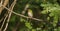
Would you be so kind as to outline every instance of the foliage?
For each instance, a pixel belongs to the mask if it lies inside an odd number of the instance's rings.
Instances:
[[[8,29],[9,27],[8,31],[11,30],[16,27],[16,26],[19,22],[20,25],[19,25],[17,30],[20,31],[58,31],[56,30],[60,31],[60,28],[58,23],[60,20],[59,21],[60,17],[60,6],[58,2],[57,1],[59,0],[17,0],[17,3],[14,9],[14,11],[21,14],[24,9],[26,4],[30,4],[29,9],[32,9],[34,19],[35,18],[36,18],[44,20],[45,21],[37,21],[32,19],[20,17],[16,15],[12,14],[12,16],[10,20],[9,26]],[[23,15],[28,16],[28,11],[25,11],[27,12]]]

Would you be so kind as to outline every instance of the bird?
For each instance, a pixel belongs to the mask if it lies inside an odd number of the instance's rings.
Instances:
[[[33,17],[33,13],[31,9],[28,9],[28,16],[32,18]]]

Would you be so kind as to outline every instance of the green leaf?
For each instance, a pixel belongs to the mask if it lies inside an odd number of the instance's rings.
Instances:
[[[58,16],[55,16],[53,22],[53,26],[55,27],[58,22]]]
[[[50,20],[50,17],[47,17],[47,20]]]
[[[27,21],[23,18],[20,18],[21,23],[22,22],[23,22]]]
[[[60,27],[58,27],[58,31],[60,31]]]
[[[34,29],[32,29],[32,31],[37,31]]]
[[[39,30],[42,31],[41,28],[37,28],[37,31]]]
[[[47,14],[48,12],[49,11],[45,10],[40,13],[44,14]]]
[[[48,31],[44,29],[43,31]]]
[[[54,30],[55,31],[57,31],[56,27]]]
[[[32,27],[30,23],[29,22],[25,22],[25,26],[29,28],[30,29],[32,29]]]
[[[49,15],[50,17],[54,16],[54,13],[50,13]]]
[[[53,22],[57,23],[58,21],[58,16],[56,16],[55,15],[54,20]]]

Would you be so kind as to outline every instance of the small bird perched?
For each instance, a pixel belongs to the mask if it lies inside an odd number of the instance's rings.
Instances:
[[[33,13],[31,9],[28,9],[28,15],[29,17],[33,17]]]

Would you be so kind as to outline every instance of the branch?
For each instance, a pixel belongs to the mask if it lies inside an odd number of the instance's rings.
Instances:
[[[4,3],[1,5],[6,6],[7,5],[9,0],[4,0]],[[3,11],[4,7],[1,6],[0,9],[0,15],[2,11]],[[1,1],[2,1],[3,0],[1,0]]]
[[[26,16],[23,15],[15,12],[13,10],[12,12],[13,14],[26,18],[28,18],[39,21],[44,21],[41,19],[33,18]],[[8,10],[8,8],[3,6],[3,7],[11,12],[9,8]]]
[[[7,14],[1,26],[0,30],[2,30],[3,27],[6,20],[8,16]]]
[[[29,3],[27,4],[26,5],[23,11],[22,10],[22,14],[26,14],[25,13],[29,7]]]
[[[8,26],[9,21],[12,13],[12,11],[16,3],[16,0],[14,0],[14,1],[11,5],[9,9],[10,9],[11,13],[10,11],[9,14],[6,25],[5,29],[2,31],[6,31],[6,30]]]

